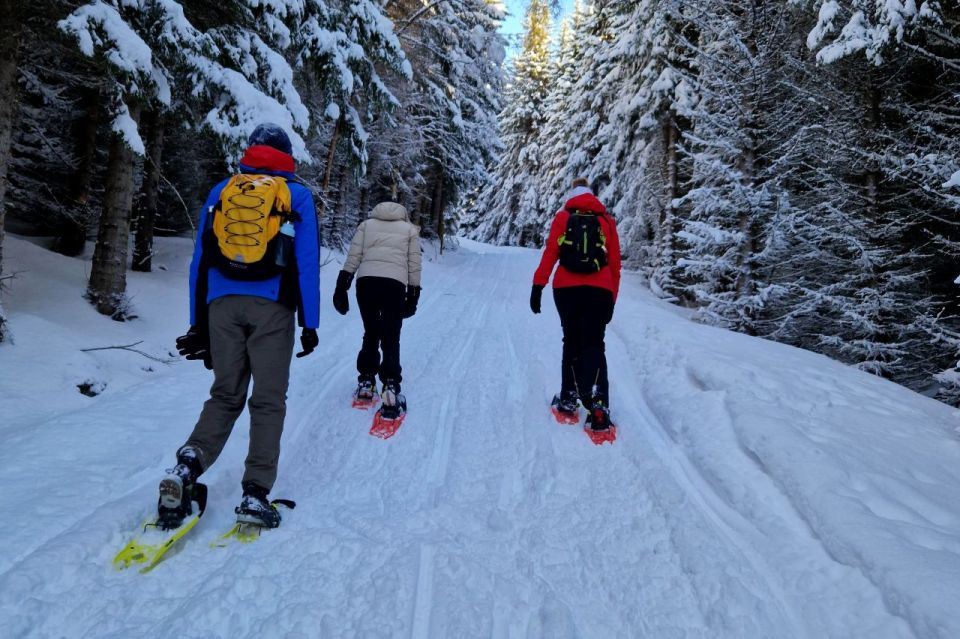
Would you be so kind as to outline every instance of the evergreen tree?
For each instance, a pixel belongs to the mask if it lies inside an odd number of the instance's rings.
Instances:
[[[0,15],[4,15],[9,22],[0,35],[0,288],[3,282],[3,246],[5,227],[5,214],[6,210],[5,199],[8,181],[7,177],[13,133],[13,128],[17,91],[16,78],[20,40],[25,18],[26,4],[16,0],[0,0]],[[0,342],[4,341],[6,320],[1,303],[0,306]]]
[[[171,1],[151,0],[117,3],[100,0],[81,6],[58,24],[62,30],[75,38],[82,53],[96,60],[101,74],[109,80],[100,92],[106,96],[104,107],[111,117],[111,137],[104,184],[105,190],[87,296],[100,312],[122,320],[130,313],[125,296],[128,235],[137,173],[133,158],[147,154],[138,126],[141,113],[145,110],[152,114],[154,135],[162,132],[160,114],[177,106],[179,101],[202,96],[212,97],[205,122],[228,148],[238,149],[250,130],[263,120],[278,121],[292,131],[308,127],[309,116],[292,84],[293,71],[282,56],[267,45],[266,36],[284,42],[269,19],[261,22],[270,26],[264,34],[238,27],[237,23],[202,34],[188,21],[180,4]],[[152,219],[146,215],[139,233],[136,264],[144,267],[152,242]],[[160,160],[161,134],[151,155],[156,171]],[[294,133],[295,148],[301,157],[306,157],[303,140]],[[251,12],[238,11],[252,27],[261,24]],[[146,181],[150,189],[157,189],[158,175]],[[221,58],[244,72],[222,66]],[[192,86],[186,79],[192,73]]]
[[[422,196],[413,207],[428,233],[443,238],[445,224],[444,212],[452,205],[457,205],[462,195],[474,191],[488,180],[487,169],[499,152],[498,137],[490,134],[496,130],[496,119],[501,107],[500,96],[502,77],[500,70],[504,54],[503,39],[497,32],[503,16],[502,9],[486,0],[466,0],[460,4],[443,3],[416,12],[403,23],[399,31],[410,53],[415,72],[413,85],[405,96],[404,109],[406,117],[418,123],[421,165],[394,168],[399,173],[405,173],[405,183],[422,183]]]
[[[290,3],[303,6],[302,11],[293,13],[292,49],[298,70],[302,75],[317,112],[316,122],[331,122],[323,191],[328,190],[333,168],[333,159],[337,147],[346,150],[348,163],[360,175],[366,171],[369,135],[366,127],[372,121],[399,106],[399,102],[381,78],[380,69],[388,69],[408,79],[412,76],[412,69],[380,1],[361,0],[331,4],[320,0]]]
[[[567,174],[567,165],[572,146],[568,137],[567,124],[572,104],[581,97],[576,94],[577,77],[585,57],[579,35],[584,29],[584,21],[588,15],[577,1],[572,16],[565,18],[561,26],[551,66],[551,74],[554,79],[550,86],[545,105],[546,115],[541,138],[545,157],[541,179],[545,193],[560,201],[573,179],[580,176]]]
[[[810,236],[837,238],[829,255],[833,268],[819,280],[819,286],[804,291],[810,321],[818,324],[812,334],[821,335],[819,349],[881,375],[921,389],[939,369],[955,364],[957,349],[955,289],[957,250],[957,201],[944,187],[957,165],[957,103],[948,88],[960,80],[956,63],[960,48],[942,35],[957,25],[957,10],[942,12],[937,4],[876,6],[873,13],[860,3],[821,3],[817,23],[807,39],[822,65],[819,91],[832,100],[821,121],[826,133],[820,147],[828,149],[811,177],[818,215],[809,217]]]
[[[550,81],[550,42],[551,16],[549,7],[544,0],[531,0],[526,14],[525,33],[522,49],[511,62],[510,79],[504,98],[506,106],[499,119],[504,151],[488,186],[481,191],[465,221],[475,237],[501,244],[538,245],[542,240],[543,230],[541,221],[555,203],[542,197],[542,191],[539,181],[545,161],[540,148],[540,136],[546,120],[545,103]]]
[[[618,90],[601,133],[604,144],[596,158],[597,171],[610,177],[601,195],[618,219],[622,245],[631,258],[631,263],[649,273],[651,288],[666,297],[679,292],[682,286],[673,279],[678,221],[675,202],[684,194],[690,177],[687,157],[680,153],[681,134],[689,128],[689,116],[696,104],[696,75],[692,69],[695,51],[682,43],[696,41],[695,28],[685,14],[691,11],[681,2],[644,0],[619,3],[611,30],[619,35],[613,44],[621,66],[620,86],[632,87],[630,91]]]
[[[764,300],[770,289],[764,253],[774,250],[778,235],[770,231],[780,218],[790,215],[790,198],[782,182],[787,176],[781,159],[791,144],[796,124],[788,111],[779,108],[791,102],[780,76],[791,40],[790,21],[784,19],[784,10],[768,3],[757,4],[752,1],[717,0],[706,6],[696,22],[697,41],[686,40],[695,70],[697,101],[683,112],[693,123],[692,129],[683,133],[682,152],[689,157],[692,171],[685,193],[677,202],[682,218],[676,280],[685,282],[684,292],[700,305],[700,315],[708,321],[751,333],[758,332]]]

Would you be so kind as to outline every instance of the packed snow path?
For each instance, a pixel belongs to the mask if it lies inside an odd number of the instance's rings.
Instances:
[[[404,327],[402,354],[410,414],[397,436],[385,442],[368,436],[371,415],[349,408],[361,328],[355,304],[343,319],[328,304],[337,264],[326,266],[320,348],[310,357],[294,363],[279,479],[272,495],[296,499],[299,507],[256,543],[215,550],[208,543],[232,521],[247,442],[245,414],[220,460],[203,478],[211,490],[207,514],[179,550],[148,575],[112,571],[109,560],[155,504],[157,483],[195,419],[212,377],[198,364],[182,361],[121,393],[100,395],[81,409],[4,426],[1,455],[0,612],[5,636],[128,637],[751,637],[960,637],[960,454],[952,409],[812,354],[693,324],[680,311],[653,299],[629,274],[608,337],[613,409],[621,430],[615,446],[594,447],[577,427],[556,425],[547,406],[559,383],[560,328],[549,294],[539,317],[531,314],[526,303],[537,252],[468,244],[427,266],[420,310]],[[162,329],[170,343],[183,327],[179,315]],[[164,276],[182,293],[184,265]]]

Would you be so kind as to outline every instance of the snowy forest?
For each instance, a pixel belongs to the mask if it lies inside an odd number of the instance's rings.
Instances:
[[[496,157],[504,40],[497,32],[503,17],[503,5],[482,0],[429,3],[413,0],[240,0],[218,2],[162,0],[2,0],[4,28],[0,36],[0,204],[0,248],[4,230],[55,237],[53,249],[65,255],[79,255],[88,239],[97,240],[87,296],[100,312],[121,320],[134,313],[125,295],[125,270],[150,271],[154,235],[191,233],[206,193],[240,157],[249,134],[261,122],[276,122],[292,133],[299,178],[313,190],[322,222],[322,244],[339,249],[368,209],[388,197],[406,204],[426,237],[444,237],[452,204],[485,182],[487,165]],[[16,266],[5,265],[3,272],[14,278]],[[132,255],[124,238],[133,237]]]
[[[960,639],[960,0],[0,0],[0,522],[0,638],[151,637],[498,639]]]
[[[488,0],[238,0],[223,2],[160,0],[1,0],[0,11],[9,25],[0,35],[0,284],[16,275],[16,266],[2,262],[2,231],[54,237],[52,250],[78,256],[88,240],[96,241],[86,297],[103,313],[121,321],[137,312],[125,294],[125,270],[150,271],[154,235],[190,234],[206,191],[236,162],[254,125],[273,120],[292,131],[299,175],[317,197],[324,246],[339,250],[371,206],[385,197],[405,203],[426,238],[466,237],[499,244],[538,247],[573,178],[585,176],[619,222],[627,266],[640,271],[658,296],[697,310],[700,321],[819,352],[953,404],[960,402],[960,312],[955,281],[960,273],[960,9],[955,2],[932,0],[603,0],[581,4],[561,20],[556,0],[526,1],[524,29],[514,55],[506,56],[503,2]]]
[[[957,349],[960,327],[956,280],[960,265],[960,6],[934,0],[602,0],[583,6],[557,27],[544,0],[531,0],[522,50],[514,60],[501,121],[505,151],[490,183],[467,209],[463,222],[475,239],[539,247],[573,177],[586,176],[618,221],[627,264],[643,271],[657,295],[696,308],[702,321],[820,352],[953,403],[958,399]]]

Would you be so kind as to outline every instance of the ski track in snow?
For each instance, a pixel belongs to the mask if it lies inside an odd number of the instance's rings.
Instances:
[[[210,488],[208,512],[181,546],[149,575],[112,571],[109,560],[156,503],[156,485],[198,414],[211,378],[193,363],[179,364],[162,377],[11,435],[0,455],[0,482],[9,486],[28,473],[27,494],[0,502],[0,515],[25,524],[5,530],[0,568],[0,614],[7,637],[239,636],[334,637],[650,637],[658,638],[772,637],[948,637],[957,626],[938,626],[899,598],[896,584],[825,532],[774,467],[768,469],[763,441],[737,425],[748,406],[697,361],[698,353],[662,329],[662,313],[629,277],[607,340],[618,442],[594,447],[578,427],[557,425],[547,407],[559,384],[560,326],[550,301],[538,317],[528,313],[527,296],[537,253],[467,244],[438,264],[427,264],[420,313],[405,324],[402,345],[408,417],[395,437],[385,442],[367,435],[373,414],[349,407],[361,330],[357,308],[344,319],[330,309],[325,291],[318,351],[293,365],[279,478],[272,495],[298,501],[281,526],[252,544],[211,550],[209,541],[230,527],[247,445],[245,413],[219,460],[203,478]],[[957,517],[918,495],[904,494],[899,500],[867,499],[883,517],[930,520],[929,546],[957,552]],[[758,392],[777,393],[776,383],[760,379]],[[897,504],[917,502],[912,513]],[[110,427],[118,414],[125,428]]]

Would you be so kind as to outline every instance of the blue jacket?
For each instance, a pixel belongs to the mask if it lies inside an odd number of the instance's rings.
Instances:
[[[293,211],[300,215],[295,224],[294,249],[299,277],[299,305],[301,312],[299,319],[301,327],[317,329],[319,322],[319,236],[316,212],[311,192],[303,185],[293,181],[296,175],[286,171],[257,168],[241,164],[240,168],[243,173],[276,175],[287,179],[291,194],[291,203]],[[241,281],[227,278],[216,267],[208,267],[207,298],[201,302],[207,304],[220,297],[231,295],[249,295],[279,301],[281,276],[259,281]],[[229,179],[219,183],[212,189],[203,206],[190,271],[190,324],[197,325],[197,285],[199,280],[204,247],[203,237],[212,222],[210,215]]]

